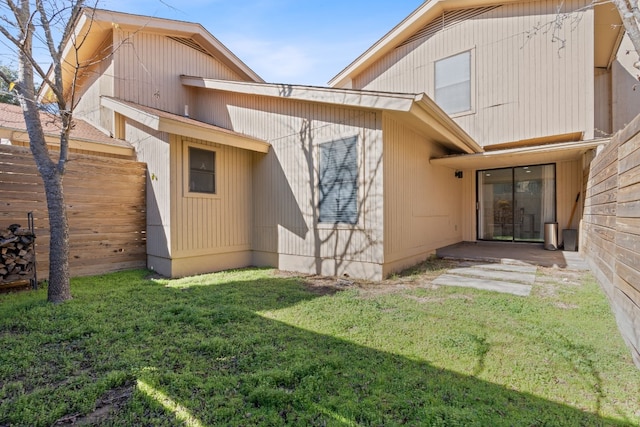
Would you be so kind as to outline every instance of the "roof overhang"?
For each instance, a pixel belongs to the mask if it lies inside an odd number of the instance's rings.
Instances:
[[[613,3],[609,1],[601,0],[602,1],[594,6],[594,11],[595,15],[594,22],[594,43],[595,47],[594,54],[594,63],[595,67],[608,69],[614,61],[625,31],[621,19],[619,12]]]
[[[338,74],[329,81],[329,87],[350,87],[351,79],[367,68],[439,16],[446,10],[464,9],[524,2],[522,0],[426,0],[423,4]],[[595,0],[595,46],[595,67],[608,67],[611,63],[611,57],[615,55],[624,31],[620,26],[621,21],[617,10],[609,0]]]
[[[562,161],[568,161],[580,159],[582,155],[589,151],[607,143],[610,139],[595,139],[597,140],[582,141],[507,149],[464,155],[455,155],[430,159],[431,164],[462,170],[488,169],[551,163]]]
[[[401,116],[406,121],[428,133],[431,139],[456,151],[467,153],[482,152],[482,148],[425,94],[415,94],[380,92],[294,85],[255,83],[202,78],[193,76],[181,76],[182,84],[187,86],[236,93],[253,96],[263,96],[298,101],[319,103],[351,108],[369,109],[388,112]]]
[[[101,105],[154,130],[192,138],[262,153],[267,153],[270,147],[269,143],[259,139],[185,117],[109,97],[102,96]]]

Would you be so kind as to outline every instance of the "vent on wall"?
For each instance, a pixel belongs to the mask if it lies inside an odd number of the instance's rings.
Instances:
[[[419,40],[431,38],[439,31],[444,30],[464,21],[475,18],[483,14],[502,6],[499,5],[485,7],[447,11],[445,12],[437,18],[432,21],[405,41],[399,46],[403,46]]]
[[[171,36],[166,36],[170,39],[187,46],[208,56],[213,57],[213,55],[204,48],[198,43],[194,40],[190,38],[179,37]]]

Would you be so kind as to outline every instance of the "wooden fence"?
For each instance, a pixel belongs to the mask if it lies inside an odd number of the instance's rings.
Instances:
[[[127,160],[72,153],[69,158],[63,184],[70,229],[70,268],[72,276],[92,275],[146,266],[146,207],[145,202],[146,168],[145,164]],[[28,148],[0,145],[0,229],[16,223],[27,227],[27,212],[33,212],[36,236],[37,271],[39,279],[48,278],[49,256],[49,224],[43,184]]]
[[[631,124],[614,136],[609,144],[592,161],[588,170],[588,175],[582,233],[583,237],[581,249],[608,297],[623,337],[631,349],[635,363],[640,367],[640,115]]]

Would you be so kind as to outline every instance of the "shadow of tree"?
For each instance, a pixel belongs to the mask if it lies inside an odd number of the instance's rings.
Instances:
[[[13,395],[5,390],[0,403],[0,425],[20,424],[13,419],[31,405],[43,409],[49,405],[56,410],[34,419],[33,425],[49,425],[68,413],[90,414],[103,393],[128,385],[138,384],[128,401],[100,418],[91,418],[94,425],[175,425],[178,421],[187,425],[345,425],[573,425],[627,425],[594,414],[404,357],[295,327],[261,316],[257,312],[287,308],[319,297],[307,290],[299,279],[269,277],[267,273],[256,276],[250,269],[245,277],[239,276],[233,281],[207,282],[206,276],[194,287],[176,282],[146,280],[144,272],[131,273],[120,285],[107,285],[109,278],[96,278],[92,286],[75,287],[73,303],[52,307],[36,303],[18,305],[23,318],[15,322],[29,326],[13,328],[14,339],[31,333],[51,335],[38,350],[38,369],[19,373],[17,378],[2,378],[5,383],[21,381],[23,392]],[[58,332],[52,331],[48,317],[56,318]],[[45,382],[51,386],[43,392],[33,392]],[[81,378],[91,377],[91,384],[83,384]]]
[[[183,407],[202,425],[277,425],[281,424],[314,425],[624,425],[574,408],[436,367],[423,362],[357,345],[347,341],[293,327],[258,315],[258,311],[277,310],[317,298],[315,294],[308,292],[296,278],[252,278],[250,273],[231,282],[203,283],[195,287],[169,287],[145,280],[114,289],[105,289],[101,298],[86,299],[76,295],[83,312],[92,312],[89,329],[106,328],[120,332],[118,342],[102,342],[100,332],[86,335],[76,330],[74,344],[64,351],[77,351],[84,355],[83,365],[99,376],[121,371],[160,391]],[[156,401],[138,392],[130,403],[104,421],[105,426],[123,423],[149,424],[150,420],[162,420],[161,424],[172,424],[176,420]],[[119,317],[113,318],[113,310],[99,310],[106,304],[116,304]],[[80,371],[78,365],[69,374]]]

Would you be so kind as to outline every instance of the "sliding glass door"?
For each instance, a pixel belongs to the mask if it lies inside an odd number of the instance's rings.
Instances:
[[[486,170],[477,171],[478,217],[478,239],[483,240],[544,242],[544,223],[555,221],[556,205],[555,164]]]

